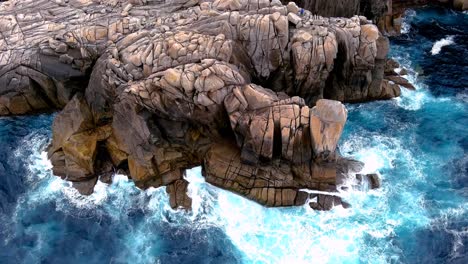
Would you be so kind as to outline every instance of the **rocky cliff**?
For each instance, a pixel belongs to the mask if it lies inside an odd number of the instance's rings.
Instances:
[[[207,182],[240,194],[267,206],[287,206],[303,204],[314,195],[318,200],[310,205],[317,209],[329,209],[342,201],[333,194],[344,179],[362,168],[361,163],[339,157],[336,147],[347,118],[347,111],[342,103],[392,98],[400,94],[399,85],[386,77],[388,41],[366,17],[332,18],[318,16],[291,3],[284,5],[278,0],[177,0],[171,1],[129,0],[95,1],[89,0],[22,1],[10,0],[0,6],[0,115],[26,114],[62,108],[53,123],[53,138],[49,151],[54,173],[72,182],[81,193],[90,194],[98,179],[109,183],[111,174],[118,170],[124,171],[140,188],[166,186],[173,207],[190,207],[190,198],[186,196],[187,184],[182,173],[190,167],[202,165]],[[301,189],[320,191],[311,195]]]
[[[337,16],[344,17],[351,17],[355,15],[362,15],[375,22],[381,32],[391,36],[399,35],[401,31],[402,21],[405,11],[409,8],[419,7],[430,4],[441,5],[461,11],[468,10],[468,0],[350,0],[346,1],[328,0],[293,0],[300,7],[310,11],[314,14],[331,17]],[[282,2],[286,4],[290,1],[284,0]]]

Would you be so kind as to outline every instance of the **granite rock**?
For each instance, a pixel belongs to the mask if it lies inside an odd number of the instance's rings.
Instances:
[[[362,17],[338,18],[318,16],[293,4],[283,5],[277,1],[252,0],[108,1],[30,1],[11,0],[0,5],[0,115],[28,114],[53,109],[62,109],[55,118],[49,154],[55,175],[70,181],[83,194],[90,194],[98,178],[109,183],[109,173],[123,171],[141,188],[166,186],[172,208],[190,207],[191,199],[187,195],[188,184],[182,177],[186,169],[202,165],[207,182],[237,193],[267,206],[289,206],[305,204],[310,197],[303,189],[336,192],[337,182],[358,171],[354,161],[340,157],[336,147],[346,120],[346,110],[342,103],[390,98],[399,95],[399,87],[383,78],[388,44],[375,26]],[[341,201],[319,196],[317,209],[329,209]]]

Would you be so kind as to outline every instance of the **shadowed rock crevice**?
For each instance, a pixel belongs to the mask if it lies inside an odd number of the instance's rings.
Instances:
[[[110,182],[112,173],[125,172],[141,189],[166,186],[172,207],[190,207],[191,199],[186,195],[188,183],[182,177],[186,169],[201,165],[208,183],[230,190],[267,206],[284,206],[303,205],[310,197],[304,189],[319,191],[317,209],[329,209],[342,201],[332,195],[345,180],[361,170],[362,163],[340,157],[336,148],[347,118],[347,111],[342,103],[392,98],[399,95],[398,84],[389,88],[383,73],[393,71],[391,63],[387,68],[388,41],[366,17],[331,18],[314,15],[292,3],[283,6],[280,1],[244,0],[116,1],[41,1],[35,8],[31,1],[13,1],[0,5],[0,19],[8,21],[2,29],[0,68],[0,81],[9,85],[0,86],[0,114],[30,113],[49,108],[64,108],[56,117],[53,126],[53,139],[48,151],[54,174],[70,181],[83,194],[90,194],[97,181]],[[14,113],[10,105],[21,106],[21,98],[37,90],[43,91],[47,98],[41,108],[26,106]],[[10,65],[20,65],[32,70],[11,71]],[[13,79],[23,86],[11,86]]]

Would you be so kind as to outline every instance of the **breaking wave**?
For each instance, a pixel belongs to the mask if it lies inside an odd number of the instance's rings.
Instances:
[[[437,41],[434,44],[431,50],[431,54],[434,55],[436,55],[440,53],[443,47],[454,44],[454,36],[449,36],[445,38]]]

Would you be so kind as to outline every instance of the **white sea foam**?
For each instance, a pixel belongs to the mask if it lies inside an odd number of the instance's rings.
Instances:
[[[82,196],[67,182],[52,175],[50,163],[41,148],[47,138],[29,140],[33,144],[27,148],[38,150],[27,160],[31,171],[30,180],[31,184],[42,185],[32,189],[23,197],[17,210],[31,209],[37,205],[49,201],[54,201],[56,209],[72,216],[83,217],[106,215],[123,224],[128,224],[128,214],[135,210],[143,210],[145,214],[145,221],[133,225],[127,234],[122,238],[130,249],[120,257],[122,261],[130,259],[136,263],[146,263],[151,259],[155,260],[153,247],[158,247],[158,238],[153,235],[151,229],[155,224],[163,222],[176,228],[205,229],[213,227],[220,228],[243,255],[243,261],[247,263],[341,263],[356,263],[360,262],[387,263],[389,257],[382,252],[390,246],[392,236],[396,227],[410,223],[414,226],[425,226],[428,222],[424,208],[417,202],[421,200],[418,196],[405,189],[414,181],[418,172],[418,168],[412,169],[412,176],[402,180],[397,186],[388,186],[368,192],[356,191],[339,192],[340,197],[352,203],[352,208],[335,207],[331,212],[316,212],[307,205],[295,208],[266,208],[233,193],[216,188],[206,183],[199,167],[188,171],[184,177],[189,181],[189,194],[193,200],[193,212],[175,211],[170,208],[167,195],[164,188],[150,188],[145,191],[139,190],[125,175],[114,175],[113,184],[109,186],[99,181],[92,196]],[[344,153],[353,153],[353,156],[365,162],[365,172],[373,172],[392,168],[395,160],[401,158],[417,167],[415,159],[398,139],[375,134],[354,135],[340,147]],[[412,203],[404,204],[396,214],[389,209],[389,198],[396,194],[406,201],[417,201]],[[38,233],[39,241],[38,245],[46,246],[47,240]],[[376,245],[368,245],[366,241],[370,237],[377,240]],[[384,180],[388,176],[382,175]]]
[[[207,211],[210,216],[215,216],[216,223],[225,230],[231,240],[246,256],[247,262],[258,263],[308,263],[312,261],[318,263],[339,263],[346,262],[353,263],[371,261],[375,263],[386,263],[390,260],[381,251],[386,247],[391,246],[386,242],[394,233],[394,228],[411,221],[416,226],[425,226],[429,222],[424,208],[419,205],[421,198],[410,192],[406,191],[401,187],[411,185],[415,178],[410,177],[401,180],[399,186],[385,186],[381,189],[366,193],[358,191],[341,192],[341,196],[352,203],[352,209],[337,207],[330,212],[317,212],[307,207],[282,209],[278,208],[266,208],[231,193],[221,190],[215,190],[218,198],[212,207],[213,211]],[[355,137],[345,143],[343,150],[352,152],[360,159],[371,165],[367,169],[372,171],[391,168],[396,159],[407,159],[416,167],[416,160],[403,146],[397,139],[376,135],[370,136]],[[414,203],[409,203],[396,214],[390,212],[388,198],[393,195],[400,195],[407,201],[417,201]],[[366,239],[367,235],[380,240],[379,246],[375,247],[366,246]],[[208,190],[210,185],[199,185],[203,189]],[[416,168],[415,173],[421,173]]]
[[[400,72],[403,68],[407,70],[408,74],[404,77],[415,87],[415,91],[404,88],[401,89],[401,95],[393,100],[396,102],[398,106],[407,110],[415,111],[421,109],[426,102],[430,101],[431,95],[427,90],[425,84],[418,81],[418,73],[412,69],[412,65],[409,58],[409,54],[400,54],[400,56],[392,58],[400,64],[400,68],[396,69],[397,72]]]
[[[401,33],[403,34],[407,34],[410,32],[411,28],[410,24],[412,19],[416,16],[416,12],[414,10],[410,9],[408,9],[405,13],[402,23],[401,29]]]
[[[449,208],[441,211],[439,217],[438,217],[432,221],[432,226],[436,229],[445,231],[453,236],[453,240],[451,241],[452,249],[450,254],[450,258],[453,259],[460,257],[464,253],[461,249],[465,246],[463,243],[468,237],[468,229],[466,226],[458,229],[449,225],[451,223],[459,221],[462,219],[466,220],[466,216],[468,212],[468,202],[464,202],[457,207],[453,208]]]
[[[449,36],[445,38],[437,41],[434,44],[431,50],[431,54],[434,55],[435,55],[439,54],[442,48],[446,46],[454,44],[454,36]]]
[[[415,219],[424,219],[424,210],[417,204],[408,204],[398,215],[391,213],[388,207],[388,197],[391,193],[402,192],[401,186],[388,186],[368,193],[357,191],[340,192],[340,196],[351,202],[353,207],[349,210],[338,206],[329,212],[316,212],[306,205],[298,208],[266,208],[233,193],[216,188],[206,183],[201,174],[201,167],[187,171],[185,178],[189,181],[189,194],[193,200],[193,212],[175,211],[170,208],[167,195],[164,188],[150,188],[145,191],[138,190],[125,175],[115,175],[111,186],[99,182],[92,196],[82,196],[66,182],[57,177],[51,175],[50,166],[45,154],[40,151],[40,139],[33,148],[39,149],[28,162],[35,173],[29,177],[45,185],[40,188],[32,189],[21,201],[29,208],[46,201],[56,201],[57,209],[67,214],[82,217],[81,210],[94,212],[97,217],[101,214],[109,215],[124,224],[128,223],[127,214],[133,210],[145,210],[146,221],[134,225],[124,238],[130,251],[119,257],[123,260],[131,258],[136,263],[145,263],[154,258],[152,247],[158,247],[157,240],[152,233],[151,227],[156,223],[164,222],[177,228],[188,227],[192,230],[216,227],[224,231],[231,241],[242,253],[245,263],[332,263],[372,261],[374,263],[387,263],[389,258],[381,251],[389,245],[388,238],[392,236],[395,228]],[[353,137],[343,145],[342,150],[355,153],[358,158],[369,164],[366,170],[375,171],[391,167],[394,159],[401,155],[412,160],[411,155],[407,155],[397,139],[375,135],[363,137]],[[366,239],[370,236],[380,241],[377,246],[366,246]],[[402,185],[408,184],[409,179],[404,179]],[[417,226],[427,224],[418,220]],[[408,192],[408,200],[415,200]]]
[[[205,183],[200,168],[189,170],[185,178],[190,182],[189,193],[193,200],[193,209],[192,213],[176,212],[169,208],[167,196],[163,188],[151,188],[143,192],[138,190],[124,175],[115,175],[111,186],[100,183],[96,186],[95,194],[87,197],[79,195],[68,183],[50,175],[50,167],[43,154],[38,154],[42,159],[32,159],[32,167],[48,175],[39,177],[44,179],[49,177],[46,188],[39,191],[42,195],[31,202],[42,202],[38,200],[56,199],[58,204],[63,204],[63,208],[57,208],[73,215],[73,210],[88,209],[104,210],[118,218],[125,218],[125,212],[131,210],[135,205],[135,200],[143,200],[137,206],[149,211],[148,221],[164,221],[180,226],[189,225],[193,228],[207,228],[211,226],[222,228],[234,244],[244,253],[247,262],[276,263],[308,263],[312,260],[322,263],[334,263],[343,261],[358,262],[361,257],[366,235],[378,238],[385,238],[391,235],[394,228],[404,221],[405,217],[384,215],[385,221],[374,221],[376,212],[388,212],[386,197],[383,193],[388,192],[385,188],[371,193],[355,192],[342,193],[343,197],[353,202],[353,209],[334,208],[331,212],[317,212],[307,207],[282,209],[278,208],[268,209],[235,194],[215,188]],[[378,142],[372,147],[368,147],[364,138],[353,138],[343,147],[344,151],[351,151],[371,166],[366,169],[371,172],[391,166],[397,154],[399,145],[393,138],[375,137],[368,142]],[[152,239],[148,229],[143,224],[135,227],[126,239],[133,249],[142,254],[136,257],[141,262],[150,258],[151,254],[146,244]],[[386,258],[380,254],[378,248],[365,248],[365,255],[377,254],[379,258],[371,259],[377,263],[386,263]],[[176,214],[176,221],[169,221],[166,217]],[[356,217],[369,220],[358,224]],[[419,214],[414,209],[411,213]]]
[[[412,64],[409,58],[409,54],[402,54],[397,57],[393,57],[400,65],[400,69],[397,69],[397,72],[403,68],[407,69],[408,74],[404,77],[415,87],[415,91],[404,88],[401,89],[401,95],[398,97],[393,99],[397,104],[400,107],[406,110],[415,111],[420,110],[426,104],[445,102],[452,100],[447,97],[434,97],[428,89],[427,85],[419,81],[419,76],[417,72],[412,69]],[[453,106],[460,107],[460,104],[453,104]]]
[[[410,31],[411,27],[409,23],[405,22],[403,22],[401,28],[401,33],[404,34],[408,34]]]
[[[411,145],[399,138],[370,132],[362,132],[351,136],[339,147],[343,154],[356,158],[366,163],[362,173],[379,172],[384,181],[383,188],[366,192],[357,190],[341,191],[338,196],[351,203],[352,208],[335,207],[331,212],[316,212],[307,205],[295,208],[266,208],[233,193],[213,187],[205,182],[199,167],[187,171],[185,177],[189,182],[188,193],[193,202],[191,212],[175,211],[170,208],[167,195],[164,188],[150,188],[145,191],[138,190],[125,175],[114,175],[111,186],[99,182],[91,196],[82,196],[66,182],[51,174],[51,166],[45,154],[39,151],[46,139],[30,140],[33,144],[29,148],[38,150],[29,161],[31,173],[31,182],[42,182],[46,186],[33,190],[22,198],[23,204],[33,207],[37,203],[56,200],[57,209],[73,216],[82,210],[109,215],[117,221],[127,224],[129,211],[140,210],[145,212],[145,221],[131,226],[131,230],[123,238],[129,249],[130,255],[121,256],[122,263],[129,259],[136,263],[145,263],[154,258],[153,246],[159,247],[151,229],[157,223],[163,222],[176,228],[205,229],[212,227],[220,228],[243,255],[245,263],[379,263],[398,262],[398,258],[390,256],[386,250],[391,247],[393,253],[399,250],[391,241],[399,226],[426,227],[430,225],[431,221],[424,206],[424,194],[411,189],[414,184],[427,180],[420,163],[410,150]],[[397,105],[408,110],[417,110],[423,107],[426,103],[436,99],[430,96],[421,85],[417,85],[417,91],[407,91],[403,89],[402,99],[397,100]],[[392,186],[385,181],[392,176],[385,173],[402,163],[406,165],[402,168],[408,172],[408,176],[394,181]],[[453,230],[456,239],[453,246],[454,257],[459,250],[462,237],[466,235],[466,231]],[[410,70],[409,80],[417,84],[417,75]]]

